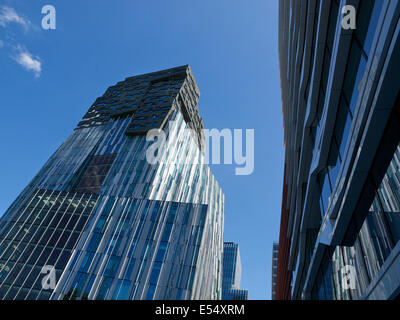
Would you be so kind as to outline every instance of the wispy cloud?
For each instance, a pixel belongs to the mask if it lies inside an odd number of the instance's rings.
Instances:
[[[28,30],[31,25],[32,25],[30,21],[24,18],[17,13],[14,8],[9,7],[5,6],[1,6],[0,9],[0,26],[5,27],[10,23],[16,23],[22,26],[26,30]]]
[[[8,34],[7,30],[5,36],[7,40],[4,42],[0,39],[0,48],[5,47],[11,48],[11,50],[15,52],[9,55],[14,60],[25,69],[34,73],[35,77],[40,77],[42,69],[42,64],[40,58],[31,54],[25,47],[19,44],[15,45],[11,44],[16,42],[14,38]],[[27,31],[32,28],[35,29],[34,25],[27,19],[18,13],[17,13],[15,9],[11,7],[0,5],[0,31],[1,27],[6,28],[10,24],[16,24],[22,26],[26,32]]]
[[[34,72],[35,76],[35,77],[39,77],[41,73],[41,62],[39,57],[34,56],[24,48],[22,46],[18,46],[17,49],[17,54],[11,57],[14,59],[14,60],[27,70],[30,71]]]

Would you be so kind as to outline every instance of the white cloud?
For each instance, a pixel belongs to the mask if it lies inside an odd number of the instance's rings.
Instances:
[[[11,48],[15,53],[9,56],[24,68],[28,71],[34,72],[35,77],[40,77],[42,64],[39,57],[33,55],[24,47],[20,45],[13,45],[8,41],[15,42],[14,38],[6,34],[6,42],[0,40],[0,48],[6,46]],[[23,27],[26,32],[31,28],[35,29],[35,26],[31,22],[20,15],[16,12],[14,8],[0,5],[0,27],[6,28],[9,24],[14,23],[19,25]]]
[[[15,23],[19,24],[24,27],[25,30],[28,30],[31,25],[30,21],[25,19],[19,15],[18,14],[13,8],[5,6],[1,6],[3,7],[0,7],[0,26],[5,27],[10,23]]]
[[[23,49],[20,45],[17,49],[19,51],[18,54],[12,57],[14,60],[27,70],[29,71],[33,71],[35,73],[35,77],[39,77],[41,73],[41,62],[39,58],[34,56],[24,48]]]

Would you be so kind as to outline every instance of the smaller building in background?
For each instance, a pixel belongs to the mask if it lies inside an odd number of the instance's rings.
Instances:
[[[246,290],[240,289],[241,275],[241,262],[239,248],[238,244],[231,242],[224,242],[223,263],[223,270],[222,274],[223,278],[222,283],[222,300],[248,300],[248,291]]]
[[[278,255],[279,243],[274,242],[273,244],[272,259],[272,273],[271,292],[271,300],[276,300],[276,283],[277,275],[278,259]]]

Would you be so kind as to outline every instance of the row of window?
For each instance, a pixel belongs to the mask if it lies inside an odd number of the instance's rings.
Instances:
[[[349,138],[352,121],[356,111],[356,107],[362,83],[366,75],[366,67],[368,59],[368,55],[372,44],[372,38],[374,35],[377,22],[382,5],[381,1],[370,7],[369,4],[362,2],[358,11],[360,19],[357,30],[354,34],[348,58],[343,87],[336,119],[334,132],[331,143],[331,147],[328,158],[328,167],[319,174],[319,183],[321,191],[320,206],[321,218],[323,219],[330,202],[330,198],[336,184],[338,177],[345,155],[345,149]]]
[[[320,173],[318,179],[321,192],[319,203],[322,221],[329,206],[331,196],[334,191],[345,156],[346,146],[349,138],[352,121],[356,111],[356,107],[362,86],[366,76],[366,67],[383,1],[376,1],[373,6],[366,2],[361,2],[357,11],[357,29],[353,32],[353,36],[345,73],[343,85],[329,154],[327,168]],[[326,249],[312,291],[312,298],[321,300],[330,299],[351,299],[359,298],[362,290],[358,286],[358,292],[344,288],[342,269],[346,264],[354,265],[355,253],[362,257],[362,265],[358,264],[359,271],[368,269],[367,265],[380,260],[377,255],[368,258],[366,252],[376,249],[379,253],[388,252],[386,244],[379,245],[379,240],[386,237],[374,236],[382,229],[375,223],[381,219],[374,213],[370,213],[365,222],[364,229],[354,245],[359,247],[355,249],[340,247],[334,249]],[[366,232],[370,235],[362,240]]]

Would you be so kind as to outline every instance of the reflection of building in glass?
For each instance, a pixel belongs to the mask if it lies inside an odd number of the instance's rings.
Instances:
[[[189,66],[176,68],[129,78],[109,88],[103,96],[97,99],[72,134],[48,161],[0,220],[0,298],[6,299],[221,299],[224,202],[224,196],[209,167],[196,160],[204,158],[204,138],[201,130],[203,126],[197,107],[199,92]],[[168,136],[165,161],[152,165],[146,161],[146,151],[153,141],[146,141],[146,134],[150,128],[162,128]],[[56,279],[54,288],[47,282],[47,277]]]
[[[400,47],[399,30],[400,3],[385,1],[354,1],[357,13],[356,30],[342,28],[342,1],[298,1],[280,0],[279,45],[286,153],[276,295],[277,299],[390,299],[398,297],[400,293],[400,161],[400,76]]]
[[[246,290],[240,289],[241,275],[242,269],[239,248],[238,244],[231,242],[225,242],[224,245],[223,261],[222,294],[222,300],[248,300],[248,291]]]
[[[274,241],[273,245],[272,256],[272,273],[271,292],[271,300],[276,300],[276,280],[278,264],[278,255],[279,243],[275,243]]]

